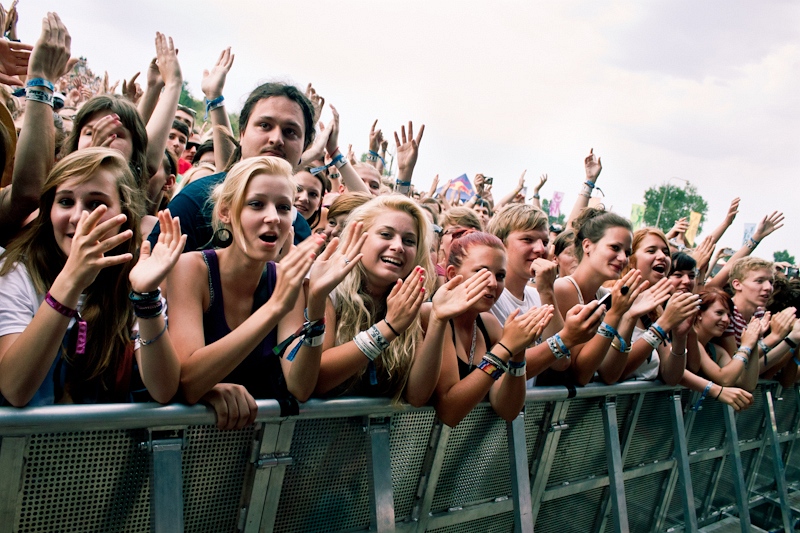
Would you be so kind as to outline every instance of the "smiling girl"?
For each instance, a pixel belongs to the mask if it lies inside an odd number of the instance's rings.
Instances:
[[[448,280],[435,294],[431,303],[423,304],[422,320],[425,331],[425,348],[442,354],[441,370],[434,397],[437,415],[446,425],[455,426],[488,394],[493,409],[506,420],[511,421],[518,415],[525,401],[526,371],[525,348],[537,339],[552,318],[553,306],[543,306],[524,313],[512,312],[503,328],[490,310],[503,290],[506,272],[506,252],[501,240],[493,235],[481,232],[472,232],[453,241],[446,271]]]
[[[423,301],[430,292],[433,281],[428,274],[432,267],[428,250],[430,226],[420,207],[413,201],[401,195],[394,194],[377,197],[350,213],[343,235],[345,242],[365,232],[362,261],[331,294],[327,304],[326,319],[330,333],[325,336],[317,393],[321,394],[402,397],[414,405],[422,405],[428,401],[437,382],[442,353],[422,352],[422,329],[418,315]]]
[[[142,194],[122,154],[109,148],[88,148],[63,159],[53,170],[44,185],[39,214],[30,230],[12,243],[3,255],[0,270],[0,390],[7,401],[16,406],[62,403],[84,403],[130,401],[131,375],[135,359],[141,379],[153,399],[165,403],[177,392],[180,368],[167,329],[158,287],[178,258],[183,242],[178,221],[170,219],[167,213],[160,213],[160,221],[168,230],[150,253],[149,243],[143,245],[135,267],[132,260],[141,242],[138,226],[143,205]]]
[[[202,400],[216,408],[219,428],[240,428],[254,420],[257,410],[254,399],[307,400],[316,385],[325,323],[325,305],[329,293],[360,260],[358,252],[363,239],[353,238],[340,245],[335,238],[315,262],[315,253],[322,247],[323,237],[314,235],[288,252],[279,265],[275,263],[282,248],[291,245],[292,206],[296,189],[290,164],[277,156],[244,159],[232,167],[225,180],[214,191],[214,223],[217,231],[232,236],[232,243],[228,248],[183,254],[169,280],[172,327],[181,364],[181,388],[190,404]],[[303,282],[312,264],[307,303],[302,291]],[[303,328],[302,342],[292,334]],[[308,311],[304,324],[304,307]]]
[[[297,209],[300,215],[304,217],[313,232],[319,227],[323,217],[323,211],[322,200],[325,194],[330,191],[331,187],[330,183],[323,173],[312,174],[309,168],[299,172],[294,175],[294,179],[297,184],[297,192],[295,198],[294,205]]]

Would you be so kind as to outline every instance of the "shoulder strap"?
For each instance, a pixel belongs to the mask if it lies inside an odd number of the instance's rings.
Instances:
[[[491,347],[491,343],[489,334],[482,319],[479,314],[476,320],[477,326],[482,334],[485,342],[486,348],[488,351]]]
[[[584,305],[584,300],[580,288],[575,280],[570,276],[566,276],[564,279],[568,280],[574,287],[576,289],[578,298],[579,304]]]
[[[215,250],[210,249],[201,251],[203,259],[208,269],[209,296],[210,294],[209,303],[209,309],[213,306],[215,298],[215,292],[214,288],[218,287],[221,292],[221,280],[219,271],[218,258]]]

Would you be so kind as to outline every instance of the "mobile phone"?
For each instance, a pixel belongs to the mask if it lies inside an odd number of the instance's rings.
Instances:
[[[598,305],[602,305],[606,307],[606,310],[610,310],[612,303],[611,297],[611,293],[609,292],[598,301]]]
[[[490,185],[493,184],[493,177],[484,177],[484,184]]]
[[[523,198],[527,197],[527,186],[525,186],[520,190],[520,194],[524,197]]]

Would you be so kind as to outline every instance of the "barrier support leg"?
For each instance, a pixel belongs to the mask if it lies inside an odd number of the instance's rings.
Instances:
[[[609,490],[611,491],[612,511],[614,518],[614,529],[616,533],[621,533],[630,531],[628,519],[623,473],[623,464],[621,456],[621,449],[619,438],[615,398],[610,396],[602,402],[604,431],[609,479]]]
[[[780,508],[782,515],[782,523],[785,531],[792,531],[791,518],[791,511],[788,499],[788,492],[785,477],[785,471],[777,428],[772,391],[769,387],[764,387],[763,393],[766,421],[766,431],[769,437],[774,473],[776,481],[776,487]]]
[[[431,516],[430,511],[436,488],[441,472],[446,448],[452,429],[437,418],[433,423],[424,459],[412,514],[412,518],[417,524],[416,531],[422,533],[426,531]]]
[[[741,454],[734,410],[730,405],[724,405],[723,409],[726,428],[726,437],[729,455],[733,472],[735,493],[741,529],[743,533],[750,533],[750,524],[749,501],[746,486],[741,458]]]
[[[395,531],[395,520],[389,439],[390,417],[381,417],[375,418],[367,417],[365,421],[365,430],[368,436],[369,453],[368,458],[371,500],[371,530],[381,533]]]
[[[182,452],[184,445],[183,430],[177,430],[159,431],[151,430],[149,445],[152,457],[151,488],[150,498],[151,508],[151,530],[155,533],[184,533],[184,510],[182,460]]]
[[[2,472],[2,480],[0,480],[0,533],[10,533],[15,530],[14,520],[20,487],[24,460],[23,459],[24,452],[27,442],[27,437],[3,437],[0,443],[0,472]]]
[[[685,530],[693,533],[697,532],[698,528],[691,475],[688,458],[688,450],[680,391],[671,391],[670,398],[671,407],[670,411],[674,440],[674,451],[673,456],[676,462],[683,506]]]
[[[507,432],[511,473],[512,496],[514,503],[514,533],[533,533],[533,525],[530,486],[528,474],[527,449],[525,435],[524,410],[511,422],[507,423]]]
[[[569,406],[569,400],[554,402],[548,424],[543,425],[542,430],[546,435],[539,441],[539,445],[535,455],[535,459],[531,465],[531,491],[532,519],[534,527],[542,501],[542,497],[544,493],[560,438],[562,430],[568,429],[568,425],[564,422]]]

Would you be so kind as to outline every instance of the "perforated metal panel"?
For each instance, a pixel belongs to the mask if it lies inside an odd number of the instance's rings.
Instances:
[[[723,404],[707,398],[702,404],[702,409],[698,410],[691,434],[687,437],[689,453],[699,450],[705,450],[713,447],[717,448],[723,445],[725,436],[725,427],[723,411],[722,412]]]
[[[652,393],[645,396],[625,462],[625,468],[656,460],[663,460],[671,457],[673,448],[673,434],[669,410],[671,406],[671,401],[665,393]]]
[[[305,532],[355,530],[368,528],[370,520],[369,487],[367,475],[366,436],[363,427],[363,419],[359,417],[343,419],[297,420],[290,453],[295,463],[286,469],[274,531],[279,532]]]
[[[435,415],[433,411],[402,413],[393,416],[391,422],[390,441],[393,491],[396,521],[401,521],[410,515],[421,472],[422,465]]]
[[[763,433],[764,415],[763,395],[760,389],[753,392],[754,402],[750,407],[736,414],[737,430],[740,441],[746,441],[756,439],[760,439]]]
[[[433,512],[442,511],[448,508],[493,499],[497,497],[511,495],[510,472],[506,427],[506,423],[496,415],[489,405],[479,405],[451,431],[440,477],[435,493],[431,508]]]
[[[30,436],[26,450],[18,517],[16,527],[19,533],[47,532],[82,533],[89,531],[105,531],[150,532],[149,473],[149,453],[139,449],[138,444],[147,439],[144,431],[113,431],[109,430],[52,434],[39,434]]]
[[[236,530],[241,506],[241,496],[245,474],[248,467],[254,435],[253,425],[241,431],[221,431],[214,426],[194,426],[185,431],[186,446],[183,453],[184,507],[185,531],[216,533]]]
[[[599,488],[564,498],[552,500],[543,503],[538,517],[535,524],[535,533],[587,533],[593,531],[601,506],[604,488]]]
[[[774,397],[774,402],[776,420],[779,434],[781,433],[793,430],[794,426],[797,407],[797,403],[792,393],[793,389],[788,391],[784,390],[780,397]]]
[[[656,509],[663,499],[662,486],[669,473],[665,471],[627,480],[625,486],[629,523],[631,531],[650,531],[654,525]]]
[[[514,524],[514,517],[513,512],[509,512],[472,521],[430,530],[431,533],[512,533]]]
[[[525,431],[526,445],[528,464],[533,464],[533,455],[539,440],[542,436],[543,426],[547,421],[544,419],[546,403],[535,403],[527,402],[525,408]]]
[[[599,406],[600,399],[595,398],[586,400],[574,400],[570,407],[565,421],[569,427],[562,432],[554,460],[548,485],[587,478],[592,475],[602,475],[607,473],[607,468],[602,420],[602,412]]]

